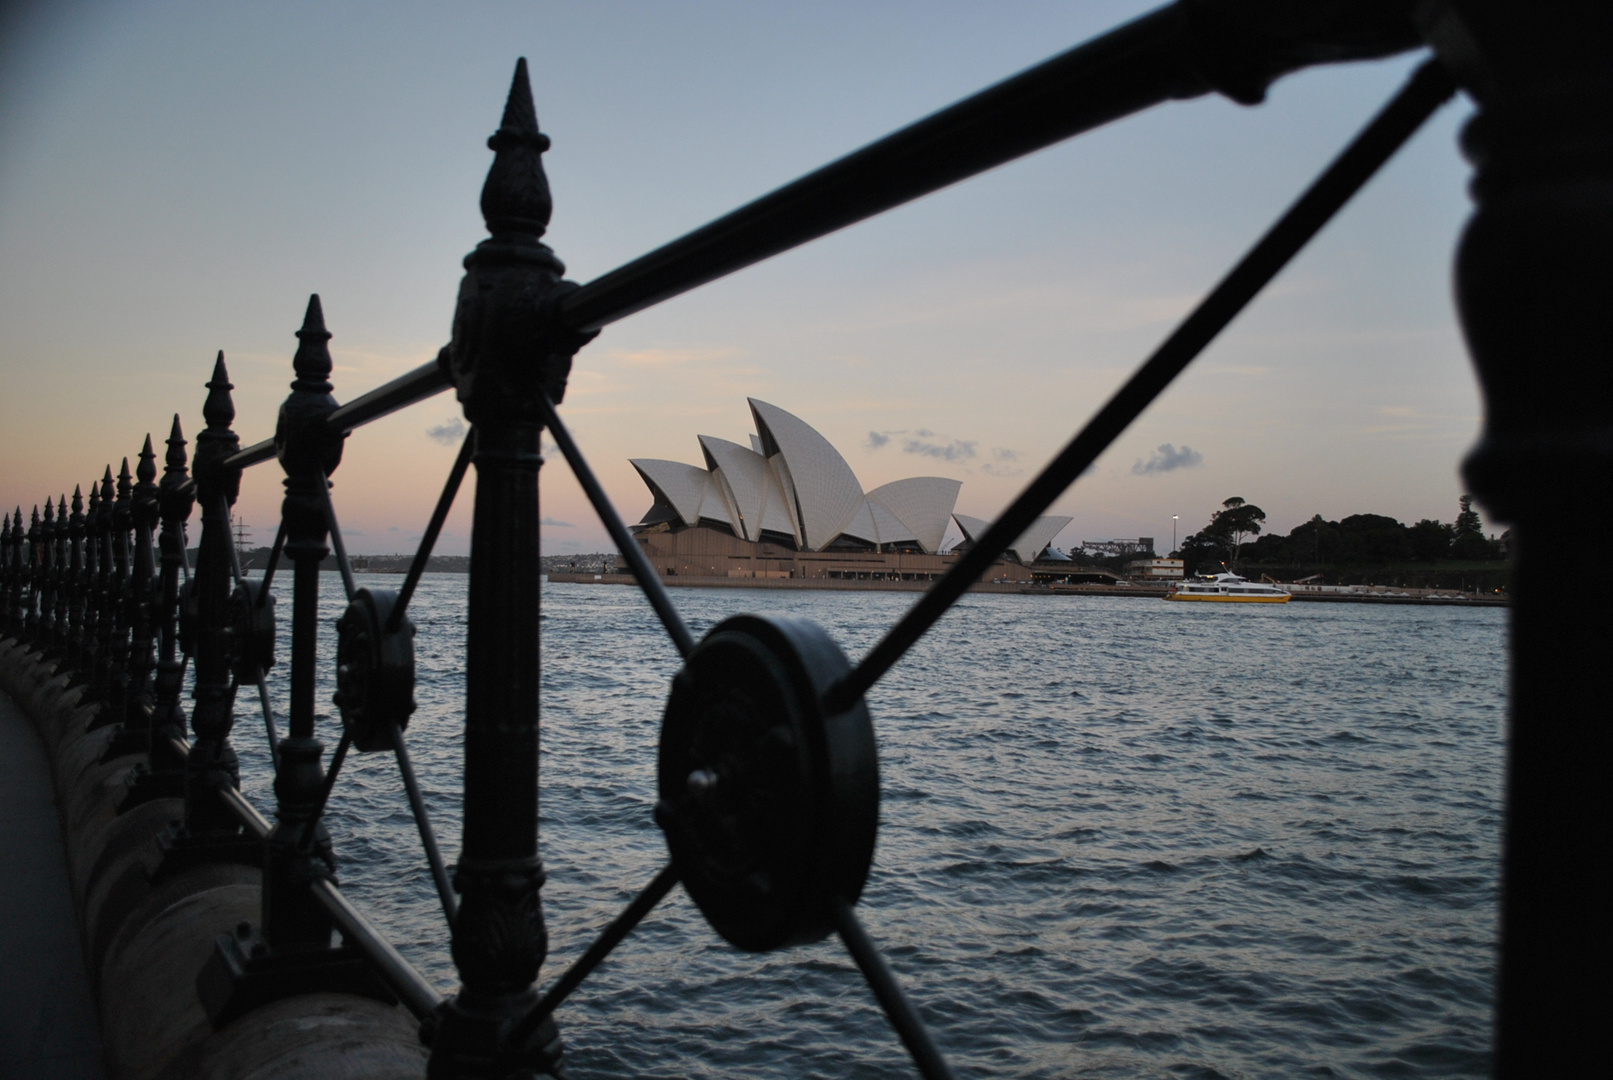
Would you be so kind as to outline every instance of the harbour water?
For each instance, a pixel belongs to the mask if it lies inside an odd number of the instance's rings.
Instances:
[[[883,802],[876,862],[858,911],[962,1077],[1475,1077],[1487,1074],[1496,926],[1505,670],[1505,610],[1339,605],[1179,605],[1151,599],[969,595],[869,695],[881,756]],[[727,947],[676,890],[559,1011],[572,1077],[911,1077],[912,1067],[837,940],[759,957]],[[678,657],[639,593],[629,588],[550,584],[544,596],[542,846],[552,979],[663,865],[667,852],[651,816],[659,716]],[[344,889],[443,990],[454,986],[445,926],[390,755],[350,756],[328,811]],[[448,859],[457,851],[466,576],[428,575],[414,600],[420,705],[407,734]],[[819,621],[855,659],[914,601],[910,594],[683,589],[673,596],[698,636],[725,616],[748,610],[792,612]],[[234,741],[243,759],[243,787],[266,812],[273,803],[256,695],[241,693]],[[321,734],[332,747],[340,730],[330,698],[334,633],[322,638]],[[344,606],[337,574],[321,576],[327,629]],[[282,664],[289,653],[289,573],[278,574]],[[360,586],[397,589],[398,575],[360,575]],[[274,681],[277,716],[285,717],[284,681]]]

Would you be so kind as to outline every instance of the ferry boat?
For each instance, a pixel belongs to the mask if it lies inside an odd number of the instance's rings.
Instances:
[[[1273,585],[1254,582],[1233,573],[1220,573],[1212,576],[1189,579],[1173,586],[1165,599],[1180,601],[1245,603],[1287,603],[1291,598],[1289,593]]]

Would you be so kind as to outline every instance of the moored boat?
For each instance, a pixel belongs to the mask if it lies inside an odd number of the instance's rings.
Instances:
[[[1291,598],[1288,592],[1274,585],[1254,582],[1233,573],[1222,573],[1211,576],[1191,578],[1173,586],[1164,599],[1182,601],[1244,603],[1287,603]]]

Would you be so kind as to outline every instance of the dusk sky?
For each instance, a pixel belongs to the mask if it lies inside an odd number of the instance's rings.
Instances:
[[[461,259],[485,234],[476,204],[515,58],[528,57],[556,210],[546,241],[584,282],[788,180],[1155,6],[1141,3],[102,4],[78,2],[5,9],[0,62],[0,506],[23,508],[86,483],[180,418],[193,439],[214,353],[227,354],[243,445],[271,435],[309,292],[322,295],[340,401],[431,359],[448,337]],[[1214,97],[1169,104],[1005,166],[612,325],[578,355],[562,412],[625,518],[635,522],[651,502],[628,457],[700,460],[698,433],[749,442],[748,395],[797,413],[839,447],[867,489],[907,475],[961,479],[960,514],[993,517],[1401,84],[1416,58],[1291,75],[1254,109]],[[1260,504],[1279,533],[1315,514],[1455,518],[1460,460],[1480,427],[1480,406],[1449,298],[1449,262],[1469,205],[1455,135],[1470,106],[1449,104],[1053,509],[1075,519],[1056,544],[1147,535],[1168,546],[1175,513],[1186,536],[1230,495]],[[448,392],[354,433],[335,477],[335,503],[353,552],[410,551],[453,460],[458,408]],[[546,551],[597,551],[610,545],[557,453],[542,472]],[[259,544],[272,540],[281,488],[273,462],[247,472],[238,509]],[[438,550],[466,551],[471,498],[465,491]]]

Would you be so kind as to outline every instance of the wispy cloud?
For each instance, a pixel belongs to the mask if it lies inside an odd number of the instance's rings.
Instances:
[[[1017,450],[1001,447],[995,447],[990,450],[991,460],[981,465],[980,470],[983,474],[1001,478],[1014,477],[1022,474],[1026,471],[1019,463],[1021,455]]]
[[[466,428],[462,418],[458,416],[453,416],[447,420],[426,430],[425,434],[433,440],[446,445],[455,445],[464,437]]]
[[[882,448],[890,442],[891,434],[877,431],[868,431],[866,439],[866,445],[871,450],[877,450]]]
[[[977,457],[977,440],[955,439],[946,439],[927,429],[918,429],[909,437],[904,439],[902,445],[903,453],[933,458],[950,462],[966,461]]]
[[[571,523],[562,521],[546,516],[539,521],[541,526],[564,528],[571,528],[576,527]]]
[[[1146,462],[1140,459],[1136,461],[1131,470],[1134,475],[1148,476],[1170,472],[1178,469],[1195,467],[1203,463],[1203,455],[1184,444],[1179,448],[1167,443],[1159,446]]]

